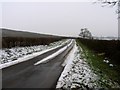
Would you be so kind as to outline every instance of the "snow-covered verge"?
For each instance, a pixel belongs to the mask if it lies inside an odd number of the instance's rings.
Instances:
[[[0,50],[0,57],[2,67],[4,63],[5,64],[7,64],[5,65],[12,63],[10,62],[15,63],[17,62],[15,61],[20,62],[21,62],[27,59],[28,59],[32,58],[36,56],[44,53],[57,48],[63,45],[69,41],[69,40],[64,41],[66,40],[62,40],[60,41],[54,42],[48,45],[43,45],[33,46],[19,47],[10,48],[9,50],[9,48],[1,49]]]
[[[65,67],[57,83],[56,88],[57,89],[69,89],[67,90],[75,88],[76,89],[83,89],[96,88],[100,88],[99,84],[97,82],[99,78],[94,72],[93,74],[93,72],[87,63],[86,60],[83,59],[80,54],[81,54],[82,48],[79,48],[75,45],[74,47],[68,56],[66,60],[62,65],[65,66]]]

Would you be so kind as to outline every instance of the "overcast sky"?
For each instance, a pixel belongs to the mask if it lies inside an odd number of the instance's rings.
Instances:
[[[81,28],[87,28],[91,31],[94,36],[117,36],[118,34],[118,23],[117,14],[115,13],[116,7],[110,8],[112,7],[101,7],[101,4],[94,4],[91,2],[6,2],[2,3],[2,27],[8,28],[25,31],[35,32],[53,34],[58,35],[77,36],[79,33]]]

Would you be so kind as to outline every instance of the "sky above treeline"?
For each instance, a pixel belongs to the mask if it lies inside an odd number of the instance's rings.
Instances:
[[[94,4],[92,3],[94,2],[2,2],[2,6],[0,6],[0,7],[2,10],[2,27],[7,28],[24,31],[27,31],[41,33],[57,35],[77,36],[78,36],[79,33],[81,28],[88,28],[88,29],[92,34],[94,36],[100,36],[98,37],[105,36],[117,36],[118,34],[118,16],[115,11],[117,10],[117,7],[111,7],[107,6],[102,8],[100,3]]]

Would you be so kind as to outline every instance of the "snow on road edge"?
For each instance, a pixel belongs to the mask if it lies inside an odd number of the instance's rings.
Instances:
[[[94,73],[92,71],[85,60],[80,57],[80,56],[79,48],[75,45],[71,52],[68,56],[67,59],[62,65],[66,65],[57,83],[56,88],[57,89],[62,89],[60,88],[65,89],[78,88],[82,89],[93,88],[99,88],[99,85],[95,82],[98,80],[98,76]],[[81,50],[80,51],[82,51],[82,49],[80,48]],[[66,63],[68,64],[65,64]]]
[[[64,83],[62,83],[64,75],[65,77],[66,75],[66,73],[71,70],[70,69],[74,56],[74,54],[77,49],[77,48],[75,44],[74,46],[70,53],[67,57],[63,64],[62,65],[62,66],[66,66],[65,67],[57,83],[56,88],[60,88],[64,85],[61,85]]]

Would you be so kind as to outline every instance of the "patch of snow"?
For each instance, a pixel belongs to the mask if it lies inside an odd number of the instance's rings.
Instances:
[[[113,64],[109,64],[110,67],[113,67]]]
[[[70,40],[72,41],[67,45],[62,48],[56,52],[41,60],[34,64],[34,65],[38,65],[39,64],[48,62],[48,61],[57,56],[67,49],[72,43],[74,41]]]
[[[70,54],[69,54],[67,58],[68,60],[67,59],[62,65],[64,66],[65,64],[64,63],[66,63],[67,61],[67,63],[57,83],[56,88],[59,89],[63,88],[64,89],[79,88],[83,89],[92,88],[97,88],[100,86],[95,82],[98,80],[98,76],[94,73],[93,73],[91,69],[85,60],[81,58],[81,54],[80,54],[81,52],[79,51],[83,51],[82,50],[81,46],[78,50],[78,46],[77,48],[76,43],[73,49]]]
[[[75,45],[72,50],[70,51],[70,55],[69,53],[66,59],[63,63],[62,66],[65,67],[66,65],[70,65],[72,61],[73,57],[74,59],[74,54],[73,56],[75,49],[75,47],[74,49]],[[64,68],[64,70],[65,70],[65,69]],[[67,70],[67,69],[66,68],[66,70]]]
[[[108,63],[110,62],[107,60],[103,60],[103,62]]]
[[[62,41],[59,41],[52,43],[49,45],[48,46],[46,45],[30,46],[28,47],[16,47],[9,49],[4,49],[0,50],[0,61],[1,59],[0,69],[13,65],[19,63],[30,59],[42,54],[51,50],[53,50],[59,47],[60,47],[65,44],[69,42],[71,40],[65,40],[67,41],[60,40]]]
[[[111,67],[115,66],[112,64],[110,64],[109,60],[106,58],[102,61],[104,62],[108,64],[109,64],[110,68]]]

